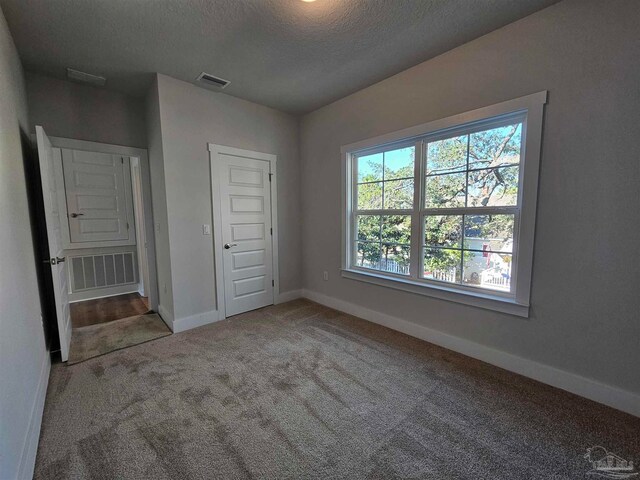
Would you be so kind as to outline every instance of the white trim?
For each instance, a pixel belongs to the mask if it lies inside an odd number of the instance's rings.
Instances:
[[[279,272],[278,249],[279,230],[278,225],[277,184],[277,157],[272,155],[270,160],[270,188],[271,210],[272,245],[272,272],[274,285],[273,286],[273,301],[275,305],[280,297]]]
[[[50,140],[53,146],[59,148],[64,148],[78,150],[107,153],[116,155],[135,156],[147,156],[147,149],[118,145],[96,142],[49,136]]]
[[[219,173],[218,162],[213,162],[213,154],[212,147],[210,144],[209,149],[210,153],[212,198],[213,236],[214,260],[214,277],[216,296],[216,305],[220,321],[226,318],[225,311],[225,304],[224,275],[222,255],[219,251],[223,245],[221,229],[215,227],[222,224],[221,213],[217,203],[220,197],[218,181]]]
[[[74,303],[91,300],[112,297],[132,293],[138,293],[138,283],[132,283],[130,284],[122,285],[111,287],[100,288],[77,292],[73,292],[69,293],[69,304]]]
[[[273,304],[278,303],[279,295],[278,225],[277,204],[277,155],[265,153],[208,143],[208,149],[210,153],[211,175],[211,189],[213,223],[214,257],[214,276],[217,300],[216,305],[220,321],[226,317],[225,308],[225,294],[222,249],[222,235],[221,228],[215,228],[222,224],[221,212],[218,203],[220,196],[218,180],[219,175],[218,164],[214,159],[218,153],[261,160],[269,162],[271,209],[272,247],[273,297]]]
[[[351,143],[341,147],[342,154],[358,151],[415,137],[421,137],[429,133],[455,126],[461,125],[488,118],[531,108],[532,105],[538,105],[547,103],[547,90],[488,106],[436,120],[375,137]]]
[[[50,353],[45,351],[35,397],[31,412],[27,434],[24,440],[16,478],[21,480],[24,479],[31,479],[34,472],[43,414],[51,365]]]
[[[220,321],[221,319],[217,310],[212,310],[207,312],[197,314],[187,317],[179,318],[173,320],[171,330],[172,328],[173,333],[178,333],[202,326]]]
[[[131,182],[132,192],[132,198],[135,221],[135,229],[138,271],[138,292],[141,296],[146,297],[146,291],[149,287],[148,270],[147,245],[145,228],[143,191],[140,161],[138,157],[130,157]]]
[[[318,303],[409,335],[510,371],[622,411],[640,417],[640,395],[635,393],[544,364],[445,333],[396,317],[379,312],[333,297],[309,290],[303,290],[303,297]]]
[[[345,269],[341,273],[342,277],[421,295],[428,296],[440,299],[514,315],[527,318],[529,314],[529,306],[517,304],[515,300],[492,295],[490,291],[474,291],[462,292],[458,289],[448,288],[445,284],[441,285],[419,283],[409,278],[390,278],[372,271],[358,271],[350,269]]]
[[[293,290],[281,293],[279,295],[275,304],[279,304],[284,303],[304,297],[303,296],[303,291],[304,290],[301,289],[297,290]]]
[[[532,274],[534,233],[544,105],[547,101],[547,91],[532,94],[376,137],[341,146],[342,166],[342,225],[341,264],[344,277],[479,307],[528,318]],[[477,292],[471,287],[453,284],[444,286],[422,278],[419,272],[422,268],[419,258],[423,254],[417,239],[423,238],[422,225],[424,211],[422,192],[417,192],[424,182],[424,173],[416,166],[415,174],[417,183],[412,214],[412,245],[411,278],[405,279],[378,271],[364,272],[353,266],[355,244],[353,215],[356,210],[354,194],[355,156],[410,144],[414,141],[423,144],[431,139],[454,134],[461,129],[464,133],[471,129],[496,125],[516,116],[522,117],[522,144],[524,152],[520,160],[520,172],[517,207],[515,213],[512,289],[508,294],[489,290]],[[416,158],[423,162],[423,148],[416,144]],[[420,220],[417,226],[415,221],[418,215]],[[383,214],[392,213],[385,210]]]

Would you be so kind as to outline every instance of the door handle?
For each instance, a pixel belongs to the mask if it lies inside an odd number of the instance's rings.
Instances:
[[[85,214],[81,213],[71,213],[70,216],[71,218],[75,218],[79,216],[83,216]]]
[[[224,246],[225,249],[229,249],[235,246],[237,246],[237,244],[232,244],[226,243]]]
[[[43,260],[43,263],[52,265],[53,266],[57,265],[57,264],[65,262],[66,258],[67,257],[54,257],[52,258],[47,260]]]

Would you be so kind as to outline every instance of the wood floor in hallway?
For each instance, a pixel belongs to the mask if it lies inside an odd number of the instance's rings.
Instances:
[[[137,293],[131,293],[114,296],[78,302],[70,304],[71,314],[71,319],[73,328],[78,328],[112,321],[147,313],[149,309],[148,299]]]

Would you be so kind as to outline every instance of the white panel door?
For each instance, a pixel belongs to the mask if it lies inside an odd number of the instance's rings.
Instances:
[[[271,194],[269,178],[270,166],[269,161],[218,153],[217,162],[220,199],[220,210],[223,250],[223,267],[225,298],[225,313],[227,317],[268,305],[273,304],[273,270],[271,216]]]
[[[51,273],[53,281],[56,310],[62,360],[67,362],[71,337],[71,326],[67,279],[67,264],[63,255],[63,243],[62,239],[60,211],[57,200],[57,189],[63,187],[57,185],[54,165],[56,152],[53,148],[42,126],[36,126],[36,132],[45,212],[49,250],[51,258],[49,262],[51,266]]]
[[[62,151],[66,199],[71,243],[120,241],[133,239],[133,209],[132,202],[129,157],[105,153],[66,149]]]

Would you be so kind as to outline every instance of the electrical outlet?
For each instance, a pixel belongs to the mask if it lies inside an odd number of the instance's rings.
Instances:
[[[324,271],[323,274],[323,279],[324,281],[328,281],[329,277],[329,275],[327,271]]]
[[[203,224],[202,227],[203,231],[203,235],[210,235],[211,233],[211,228],[209,224]]]

